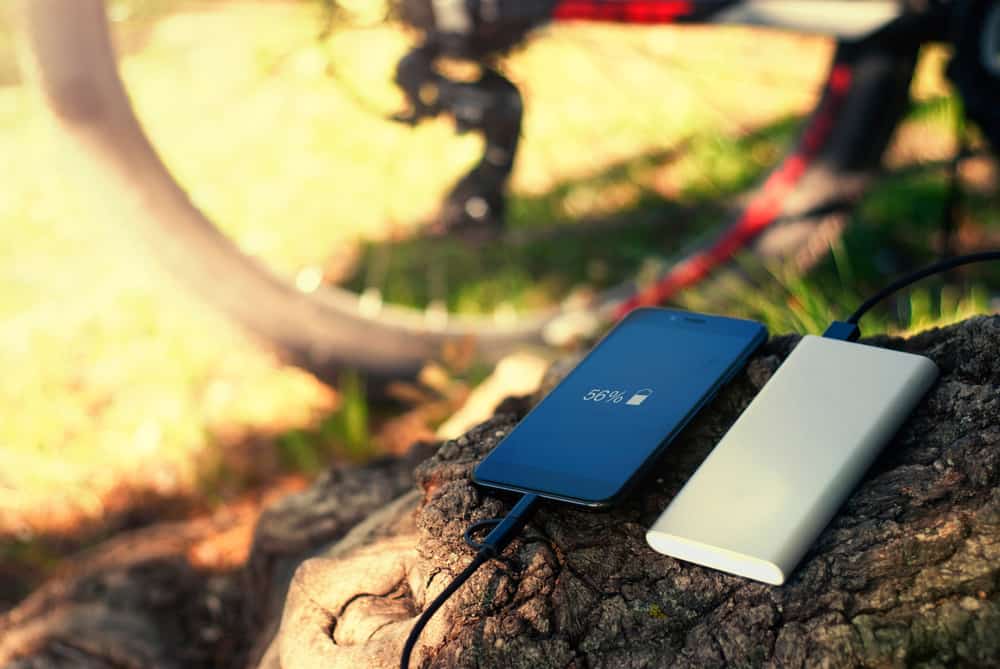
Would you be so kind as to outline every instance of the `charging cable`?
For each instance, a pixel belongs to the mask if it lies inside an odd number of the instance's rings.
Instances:
[[[833,321],[822,336],[828,338],[849,341],[856,341],[860,336],[859,320],[875,305],[894,293],[918,281],[933,275],[938,274],[963,265],[992,260],[1000,260],[1000,251],[988,251],[958,256],[934,263],[897,279],[864,302],[855,311],[846,321]]]
[[[412,629],[404,645],[400,662],[400,669],[408,669],[412,651],[423,629],[439,608],[488,560],[498,557],[506,547],[520,531],[540,501],[540,496],[536,494],[524,494],[504,518],[486,520],[475,523],[467,529],[464,536],[466,543],[475,548],[477,552],[470,564],[452,580],[450,584],[431,602],[421,615]],[[476,542],[472,537],[473,532],[486,526],[495,526],[482,542]]]

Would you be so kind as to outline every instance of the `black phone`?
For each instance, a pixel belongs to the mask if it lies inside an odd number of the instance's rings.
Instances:
[[[615,326],[562,381],[502,441],[475,469],[473,481],[484,486],[527,493],[591,507],[606,507],[618,500],[684,427],[732,376],[742,368],[750,356],[768,337],[764,325],[747,320],[657,308],[636,309]]]

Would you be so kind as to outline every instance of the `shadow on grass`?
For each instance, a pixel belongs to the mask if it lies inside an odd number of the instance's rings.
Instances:
[[[417,238],[365,244],[355,271],[343,284],[356,292],[377,287],[385,301],[420,308],[436,303],[458,313],[489,313],[500,308],[529,309],[550,306],[579,291],[601,290],[637,276],[647,264],[657,265],[677,257],[717,233],[738,208],[736,196],[751,190],[785,153],[803,118],[787,117],[737,137],[696,136],[671,149],[647,151],[587,176],[565,180],[543,193],[514,193],[508,199],[508,230],[495,241],[474,244],[451,238]],[[899,246],[918,258],[917,248],[933,249],[948,186],[943,169],[921,172],[919,167],[911,174],[890,176],[875,184],[853,218],[850,229],[873,226],[887,230],[863,232],[871,256]],[[907,120],[935,136],[947,131],[955,103],[952,97],[939,97],[913,104]],[[975,195],[964,202],[973,219],[988,218],[991,205]]]
[[[513,194],[508,201],[508,228],[496,240],[471,244],[455,238],[425,237],[365,244],[353,274],[342,284],[358,293],[375,286],[387,301],[417,307],[443,302],[451,312],[486,313],[507,306],[525,310],[555,304],[577,290],[600,290],[634,277],[646,265],[674,257],[717,229],[728,217],[727,199],[752,187],[779,159],[801,120],[789,117],[737,138],[694,138],[673,149],[650,151],[609,166],[596,174],[565,181],[541,194]]]

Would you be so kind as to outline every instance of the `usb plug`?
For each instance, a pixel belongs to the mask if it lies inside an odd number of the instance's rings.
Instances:
[[[823,337],[833,339],[847,341],[856,341],[860,336],[860,328],[856,323],[847,321],[833,321],[823,333]]]

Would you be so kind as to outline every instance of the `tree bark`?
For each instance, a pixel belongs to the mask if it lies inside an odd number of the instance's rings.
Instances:
[[[650,478],[618,508],[600,514],[557,504],[545,504],[501,558],[487,563],[438,613],[423,633],[411,667],[795,667],[998,666],[1000,662],[1000,347],[1000,316],[977,318],[905,339],[877,337],[866,343],[927,355],[941,367],[941,378],[881,456],[789,581],[776,588],[678,561],[652,552],[643,539],[647,528],[796,344],[795,336],[773,339],[676,441]],[[249,665],[268,669],[312,667],[395,667],[403,640],[420,611],[473,557],[460,537],[471,522],[504,514],[512,501],[474,487],[469,479],[472,468],[515,424],[531,402],[510,401],[492,419],[439,449],[416,468],[414,489],[405,466],[374,478],[370,467],[323,480],[262,517],[254,554],[242,578],[238,604],[261,615],[245,620],[240,632],[255,649],[246,657]],[[25,653],[17,666],[53,666],[49,633],[36,633],[35,651]],[[20,615],[12,628],[0,621],[0,636],[42,622],[40,616]],[[364,512],[344,513],[348,498],[367,500],[351,508]],[[282,600],[281,624],[274,623]]]

